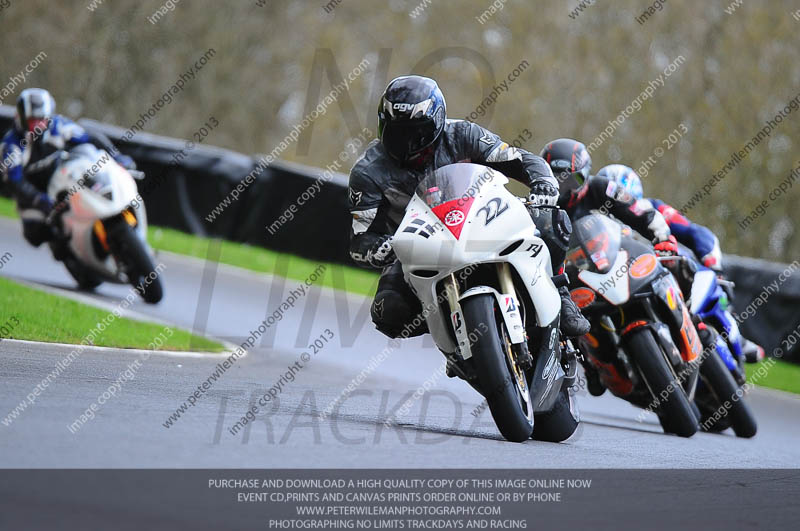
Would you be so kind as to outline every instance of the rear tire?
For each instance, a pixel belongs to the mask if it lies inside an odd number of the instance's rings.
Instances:
[[[461,302],[464,315],[464,324],[469,332],[483,329],[482,323],[488,329],[477,337],[471,346],[472,354],[479,382],[493,418],[501,434],[508,440],[514,442],[521,442],[530,438],[533,430],[533,419],[532,410],[528,416],[520,400],[514,375],[509,370],[503,345],[500,340],[501,334],[495,318],[496,300],[492,294],[481,294],[467,298]],[[528,390],[527,404],[531,408]]]
[[[750,438],[757,433],[757,425],[754,416],[748,405],[743,399],[743,392],[734,379],[720,357],[714,352],[703,360],[700,369],[700,374],[710,391],[716,396],[717,408],[722,408],[727,400],[731,404],[725,415],[713,423],[714,414],[717,410],[711,412],[704,416],[704,422],[711,422],[709,431],[722,431],[728,426],[732,427],[737,437]]]
[[[550,412],[535,415],[535,421],[532,438],[536,440],[551,442],[561,442],[569,438],[574,433],[578,426],[579,422],[577,415],[573,415],[570,401],[574,399],[570,396],[568,388],[563,388]]]
[[[650,330],[645,328],[632,333],[629,337],[627,352],[638,368],[651,390],[654,399],[659,401],[656,411],[665,432],[672,433],[682,437],[690,437],[696,433],[699,427],[697,419],[683,388],[675,379],[664,357],[661,349],[654,339]],[[666,399],[661,399],[662,393],[666,395]]]
[[[115,258],[123,263],[130,282],[140,294],[145,302],[152,304],[158,303],[163,298],[163,287],[159,274],[156,270],[147,248],[138,235],[135,229],[129,225],[124,220],[118,219],[108,228],[109,236],[109,245]]]

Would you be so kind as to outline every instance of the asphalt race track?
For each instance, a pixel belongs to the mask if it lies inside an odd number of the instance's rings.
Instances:
[[[428,339],[409,340],[375,368],[328,419],[319,415],[389,342],[371,327],[365,298],[314,287],[190,408],[168,429],[163,423],[216,369],[223,356],[153,355],[89,421],[73,434],[68,427],[140,354],[122,350],[84,351],[14,422],[0,426],[0,468],[274,467],[346,467],[683,468],[782,468],[800,465],[800,397],[759,389],[748,396],[759,423],[759,434],[752,440],[739,440],[729,431],[721,435],[701,433],[688,440],[663,434],[653,414],[637,422],[639,410],[607,394],[600,398],[579,394],[583,425],[569,441],[561,444],[539,443],[512,444],[503,441],[485,410],[473,416],[482,399],[467,385],[437,373],[442,360]],[[299,282],[282,280],[227,267],[207,267],[203,261],[161,254],[158,260],[165,264],[166,299],[154,308],[137,301],[132,310],[149,318],[200,330],[238,344],[286,299]],[[0,344],[0,373],[3,383],[0,414],[4,419],[72,348],[2,340]],[[47,250],[30,248],[22,239],[17,220],[0,220],[1,249],[13,255],[0,274],[72,292],[73,283],[63,267],[51,259]],[[256,420],[234,435],[228,431],[301,357],[312,341],[331,333],[335,336],[295,374],[255,416]],[[79,294],[113,308],[129,289],[124,286],[102,285],[95,294]],[[428,379],[432,380],[431,392],[403,407],[396,427],[383,426],[388,412],[399,407]]]

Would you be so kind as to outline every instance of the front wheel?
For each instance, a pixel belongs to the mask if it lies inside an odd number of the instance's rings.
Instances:
[[[654,400],[657,404],[656,411],[664,431],[683,437],[690,437],[696,433],[698,429],[697,418],[691,406],[683,388],[673,375],[659,347],[648,328],[644,328],[632,333],[628,340],[629,344],[626,350],[639,369],[650,390]]]
[[[135,287],[145,302],[152,304],[158,303],[163,298],[163,288],[159,272],[156,269],[146,246],[133,227],[132,227],[122,219],[117,219],[107,228],[109,235],[109,245],[115,258],[121,263],[128,277],[130,284]]]
[[[470,345],[479,382],[493,418],[501,434],[508,440],[514,442],[522,442],[529,438],[533,431],[533,411],[526,376],[516,363],[502,328],[505,325],[497,320],[498,310],[495,297],[490,294],[481,294],[467,298],[461,302],[464,318],[464,325],[476,340]]]
[[[709,393],[714,395],[714,409],[702,408],[703,414],[703,427],[709,431],[722,431],[730,425],[738,437],[747,438],[753,437],[757,431],[757,425],[753,414],[748,405],[743,399],[743,390],[737,385],[725,364],[715,351],[703,360],[700,369],[700,375]]]

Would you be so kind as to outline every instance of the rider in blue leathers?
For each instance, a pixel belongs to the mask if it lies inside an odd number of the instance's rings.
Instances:
[[[721,275],[722,271],[722,255],[718,239],[711,230],[704,226],[692,222],[670,205],[659,199],[643,198],[643,188],[640,177],[632,168],[619,164],[614,164],[603,167],[596,175],[615,182],[637,200],[637,204],[643,208],[653,207],[662,214],[670,228],[671,233],[679,243],[690,249],[703,265]],[[759,361],[764,358],[764,348],[743,337],[744,342],[743,351],[748,362],[753,363]],[[727,297],[732,298],[730,292]]]
[[[101,134],[90,135],[81,127],[67,118],[55,113],[55,101],[46,89],[30,88],[22,91],[17,101],[13,128],[5,134],[0,145],[0,175],[11,187],[23,225],[23,234],[27,241],[36,247],[55,238],[55,229],[45,221],[54,205],[46,192],[49,181],[60,160],[63,151],[80,144],[91,143],[109,152],[120,165],[132,170],[135,166],[131,158],[118,152],[109,139]]]

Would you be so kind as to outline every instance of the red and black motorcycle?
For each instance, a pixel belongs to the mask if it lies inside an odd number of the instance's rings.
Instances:
[[[692,404],[697,383],[703,347],[678,284],[670,272],[662,266],[650,243],[630,229],[605,216],[592,214],[575,221],[567,259],[567,266],[572,298],[592,324],[591,332],[579,339],[578,344],[585,363],[595,370],[603,386],[619,397],[639,407],[656,413],[665,432],[689,438],[698,430],[699,413]]]

